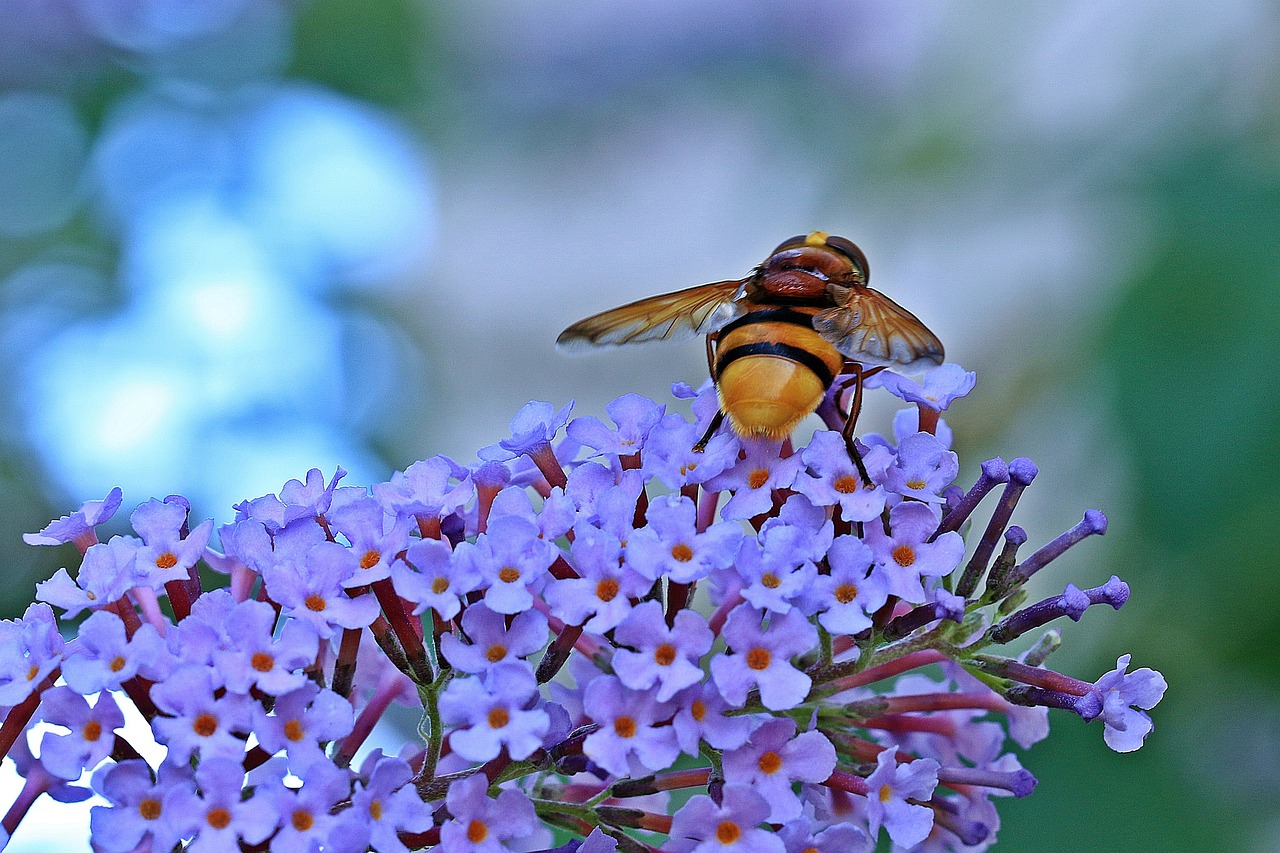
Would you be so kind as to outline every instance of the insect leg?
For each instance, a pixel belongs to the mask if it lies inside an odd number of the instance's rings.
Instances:
[[[864,484],[870,488],[872,483],[856,445],[853,433],[861,409],[864,384],[865,379],[881,371],[885,367],[877,367],[866,371],[858,362],[846,362],[846,369],[852,373],[851,378],[843,382],[838,391],[837,398],[851,383],[854,389],[853,398],[842,434],[851,459],[854,463]]]
[[[718,341],[718,333],[713,333],[706,336],[706,352],[709,374],[713,382],[717,381],[717,373],[715,359],[715,345]]]
[[[725,415],[723,411],[717,411],[705,433],[692,448],[693,452],[702,453],[705,449],[706,445],[714,434],[719,428],[723,422]]]
[[[706,335],[706,352],[709,372],[713,382],[717,382],[716,357],[716,346],[719,336],[717,332]],[[723,411],[717,411],[708,428],[704,434],[692,448],[693,452],[703,452],[708,442],[723,422],[725,416]]]

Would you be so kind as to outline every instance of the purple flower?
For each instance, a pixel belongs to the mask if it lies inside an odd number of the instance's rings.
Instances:
[[[201,761],[195,772],[199,795],[186,786],[167,793],[164,803],[164,813],[170,816],[170,825],[183,837],[197,836],[185,848],[194,853],[234,853],[242,849],[239,842],[254,845],[266,840],[277,828],[279,815],[271,803],[257,793],[244,799],[244,770],[238,759],[213,758]]]
[[[93,776],[93,787],[111,806],[93,806],[90,817],[91,839],[94,848],[111,853],[126,853],[135,849],[144,838],[150,836],[152,850],[172,850],[183,834],[174,824],[182,822],[182,816],[171,813],[169,806],[176,798],[194,798],[194,785],[190,769],[184,766],[167,762],[160,765],[157,779],[153,782],[151,769],[144,760],[127,760],[107,767]]]
[[[786,847],[786,853],[872,853],[874,845],[866,832],[850,823],[836,823],[815,834],[812,829],[811,821],[806,818],[801,818],[783,826],[778,833]]]
[[[124,717],[110,692],[100,692],[96,705],[91,708],[85,698],[71,688],[59,686],[48,690],[43,694],[40,715],[45,722],[68,728],[69,732],[65,734],[46,732],[41,741],[41,762],[48,771],[61,778],[73,781],[79,779],[84,771],[91,770],[111,753],[115,742],[114,731],[124,726]]]
[[[314,627],[296,620],[286,621],[277,638],[274,634],[276,615],[274,609],[264,602],[248,601],[237,604],[226,616],[227,647],[214,650],[213,661],[226,687],[233,692],[247,694],[254,687],[272,696],[279,696],[301,686],[308,679],[301,669],[314,663],[320,645]]]
[[[491,609],[502,614],[515,614],[531,608],[533,601],[532,591],[540,591],[548,569],[558,553],[554,545],[541,539],[536,525],[518,516],[503,516],[490,520],[487,532],[479,536],[475,543],[461,542],[454,551],[454,560],[471,569],[482,578],[485,604]]]
[[[626,456],[638,453],[643,449],[646,439],[665,414],[665,406],[636,394],[626,394],[606,404],[605,411],[617,426],[616,430],[609,429],[602,421],[593,417],[579,417],[567,426],[567,434],[574,440],[603,454]]]
[[[1160,673],[1148,668],[1139,669],[1132,673],[1126,673],[1131,656],[1127,654],[1118,657],[1116,669],[1104,675],[1096,682],[1095,689],[1103,701],[1104,741],[1115,752],[1130,752],[1139,748],[1154,726],[1145,712],[1159,703],[1167,687],[1166,681]]]
[[[36,584],[37,596],[45,602],[64,609],[66,618],[74,618],[86,609],[97,609],[122,598],[138,579],[135,567],[135,559],[140,543],[136,538],[115,536],[108,543],[92,545],[85,553],[75,581],[71,580],[65,568],[59,569],[51,579]]]
[[[474,492],[468,470],[447,457],[439,455],[410,465],[404,472],[394,472],[389,482],[373,486],[373,495],[388,511],[406,516],[426,519],[446,517],[462,509],[470,500]]]
[[[942,491],[955,479],[959,469],[958,458],[955,453],[946,449],[937,437],[929,433],[918,432],[904,438],[899,445],[896,460],[885,471],[883,481],[884,487],[892,493],[930,503],[942,504]]]
[[[348,473],[339,466],[332,479],[326,487],[321,470],[313,468],[306,473],[305,483],[294,479],[290,480],[282,487],[279,497],[270,494],[235,505],[239,520],[250,518],[262,523],[274,534],[301,520],[312,519],[327,513],[338,481]]]
[[[553,614],[569,625],[585,625],[586,630],[595,633],[604,633],[616,627],[631,609],[631,599],[643,596],[652,587],[653,582],[622,562],[622,547],[620,541],[611,533],[589,525],[577,525],[571,551],[572,561],[580,578],[551,580],[544,592],[544,597]]]
[[[117,690],[123,683],[141,672],[146,677],[157,681],[168,672],[168,652],[162,639],[151,624],[142,624],[131,638],[127,638],[124,624],[116,614],[109,611],[96,611],[81,624],[77,638],[69,644],[62,671],[67,684],[84,695],[106,689]]]
[[[461,597],[481,586],[481,575],[472,562],[453,559],[453,553],[448,544],[437,539],[416,539],[408,547],[405,560],[395,562],[391,568],[392,583],[398,595],[417,605],[413,611],[415,615],[422,613],[430,607],[444,620],[452,619],[461,609]]]
[[[792,658],[814,647],[818,638],[816,629],[797,611],[770,615],[767,627],[761,626],[766,614],[744,603],[731,612],[724,626],[723,635],[734,654],[714,656],[710,665],[713,678],[722,695],[732,705],[739,708],[745,703],[748,691],[753,686],[758,687],[762,704],[773,711],[794,708],[806,698],[812,683],[810,677],[790,664]]]
[[[464,612],[461,623],[464,632],[471,642],[466,644],[450,633],[441,638],[441,652],[455,669],[468,673],[480,673],[500,663],[525,658],[543,649],[547,645],[548,623],[546,617],[537,610],[529,610],[515,615],[508,626],[503,615],[491,610],[482,603],[476,603]]]
[[[352,807],[339,813],[337,823],[330,836],[332,845],[337,839],[343,839],[342,848],[350,850],[362,850],[370,846],[378,853],[408,853],[408,849],[398,836],[398,832],[417,833],[429,829],[432,824],[432,815],[409,782],[414,772],[407,763],[397,758],[385,756],[376,750],[361,767],[362,775],[368,782],[359,782],[351,798]]]
[[[623,685],[634,690],[646,690],[655,684],[659,685],[656,700],[666,702],[683,689],[703,680],[703,672],[697,663],[711,648],[714,637],[704,618],[696,612],[686,609],[676,612],[673,626],[667,627],[660,603],[647,600],[634,608],[616,629],[615,640],[618,644],[636,649],[619,648],[614,654],[613,665]]]
[[[696,526],[696,508],[690,498],[675,494],[656,497],[650,501],[646,525],[636,531],[628,540],[626,554],[627,563],[651,581],[664,576],[678,583],[690,583],[706,577],[715,569],[725,568],[732,564],[743,535],[740,526],[731,522],[718,522],[710,525],[706,531],[699,533]]]
[[[972,390],[976,382],[976,374],[965,370],[958,364],[946,363],[925,372],[923,384],[893,371],[885,370],[869,378],[866,383],[867,388],[881,387],[907,402],[916,403],[938,411],[946,410],[954,400],[964,396]]]
[[[548,448],[556,433],[565,426],[574,404],[572,400],[558,412],[550,402],[535,401],[528,403],[520,409],[510,423],[511,437],[499,441],[498,445],[483,450],[480,455],[485,461],[503,461],[524,455],[532,456],[543,448]]]
[[[254,797],[269,803],[280,818],[280,828],[271,840],[270,848],[273,853],[311,853],[324,848],[327,844],[330,831],[338,819],[332,812],[335,805],[348,798],[350,791],[349,775],[326,760],[311,763],[301,775],[303,783],[300,789],[287,788],[281,781],[261,786]]]
[[[749,715],[727,715],[730,707],[712,682],[706,682],[683,691],[676,697],[677,711],[672,721],[681,750],[694,757],[700,754],[699,746],[700,740],[705,740],[711,747],[721,750],[735,749],[745,743],[750,734],[760,722],[756,717]]]
[[[867,525],[865,538],[875,557],[878,572],[883,573],[890,593],[912,603],[924,603],[927,599],[921,579],[941,577],[953,571],[964,557],[964,543],[959,533],[946,532],[930,543],[930,538],[938,526],[939,517],[936,508],[929,504],[911,501],[899,504],[892,509],[890,515],[891,534],[886,535],[880,525]]]
[[[645,448],[643,468],[649,476],[655,476],[669,488],[675,491],[686,485],[700,485],[736,463],[741,445],[736,437],[729,431],[720,431],[711,437],[703,451],[694,451],[693,446],[701,436],[697,428],[679,415],[673,413],[665,416],[660,423],[649,435]]]
[[[164,681],[152,686],[151,697],[157,707],[168,716],[157,717],[152,724],[157,740],[168,746],[170,761],[186,761],[198,750],[202,761],[214,757],[241,759],[245,749],[245,741],[240,735],[250,730],[252,701],[246,696],[228,693],[219,698],[215,697],[212,677],[206,668],[188,665],[178,669]]]
[[[864,455],[863,462],[874,484],[870,486],[864,484],[840,433],[833,431],[818,431],[809,444],[800,454],[809,471],[798,472],[792,487],[818,506],[839,506],[842,519],[847,521],[864,522],[877,518],[885,506],[887,494],[877,483],[893,460],[893,455],[885,447],[874,447]]]
[[[379,605],[372,595],[362,595],[353,599],[344,591],[343,584],[357,569],[357,559],[348,549],[335,542],[322,542],[308,549],[303,563],[290,562],[271,567],[264,573],[264,582],[272,598],[281,605],[285,614],[308,625],[322,638],[331,637],[338,629],[364,627],[373,622],[379,612]]]
[[[512,759],[523,760],[540,747],[550,724],[549,715],[540,708],[525,709],[537,696],[537,682],[529,665],[521,661],[500,663],[486,672],[483,681],[477,677],[457,678],[450,682],[440,699],[440,712],[445,723],[453,727],[449,742],[453,751],[468,761],[485,762],[497,757],[504,747]]]
[[[836,765],[836,752],[828,738],[819,731],[809,731],[796,735],[797,726],[793,719],[775,718],[766,721],[753,732],[748,743],[723,755],[723,769],[726,785],[738,784],[749,785],[770,803],[770,811],[766,820],[771,823],[781,823],[801,817],[803,802],[793,791],[794,782],[820,783],[829,778]]]
[[[508,848],[504,842],[525,837],[532,833],[537,825],[537,817],[532,803],[520,790],[504,789],[496,799],[490,799],[487,794],[488,782],[482,773],[455,781],[450,785],[446,798],[446,804],[451,819],[441,827],[440,853],[504,853]]]
[[[0,621],[0,707],[6,708],[17,705],[27,698],[62,661],[64,644],[51,608],[47,604],[34,603],[29,605],[21,619]]]
[[[939,762],[926,758],[902,764],[897,763],[894,748],[887,748],[878,755],[876,769],[867,778],[867,816],[872,835],[877,834],[882,825],[896,846],[912,848],[928,836],[933,826],[934,812],[926,806],[913,804],[908,800],[929,801],[938,783]]]
[[[153,499],[139,506],[132,514],[130,520],[134,529],[142,538],[144,546],[138,549],[136,570],[148,578],[147,583],[158,589],[166,582],[188,578],[188,571],[202,556],[212,531],[213,520],[206,520],[190,531],[185,538],[181,536],[182,527],[187,523],[188,507],[176,501],[161,502]]]
[[[735,566],[744,585],[740,595],[758,609],[783,615],[792,609],[792,601],[809,589],[817,573],[816,566],[805,556],[806,545],[814,536],[802,528],[781,524],[762,531],[763,548],[752,538],[744,539],[739,549]]]
[[[97,541],[95,531],[96,525],[104,523],[114,516],[122,501],[122,490],[115,486],[102,501],[94,500],[84,502],[78,511],[51,522],[38,533],[23,533],[23,541],[29,545],[57,545],[75,541],[82,552]]]
[[[275,702],[270,715],[261,705],[253,705],[253,730],[263,748],[273,754],[284,751],[287,755],[291,771],[297,774],[315,762],[326,758],[322,744],[341,738],[351,732],[354,722],[353,710],[349,701],[330,690],[321,688],[312,682],[306,682],[297,689],[280,696]]]
[[[825,629],[834,634],[854,635],[872,626],[871,616],[886,603],[888,595],[887,581],[882,573],[869,573],[874,563],[874,552],[861,540],[851,534],[835,538],[827,556],[830,574],[818,576],[804,599],[805,613],[819,613],[818,621]]]
[[[626,688],[615,676],[602,676],[592,681],[585,690],[584,711],[600,728],[587,737],[583,744],[583,753],[598,765],[614,775],[625,776],[630,772],[629,757],[634,756],[648,771],[655,772],[669,767],[681,751],[671,726],[657,725],[671,717],[670,708],[648,691],[636,691]]]
[[[786,853],[781,838],[770,830],[758,827],[770,814],[770,805],[761,794],[749,786],[725,784],[722,805],[717,805],[709,796],[695,795],[675,814],[669,839],[662,849],[671,853]]]
[[[330,515],[331,524],[350,542],[350,550],[358,557],[358,570],[343,583],[347,587],[363,586],[390,576],[392,564],[398,554],[408,546],[411,521],[409,516],[392,516],[389,524],[382,504],[372,497],[362,496],[355,500],[332,508]]]
[[[748,519],[772,509],[774,490],[790,487],[803,466],[800,454],[794,454],[784,458],[780,456],[778,443],[758,440],[743,442],[744,457],[731,468],[706,482],[708,490],[730,490],[734,494],[722,509],[722,517],[727,520]]]

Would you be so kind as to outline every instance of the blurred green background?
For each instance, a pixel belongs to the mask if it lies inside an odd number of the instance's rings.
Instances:
[[[856,240],[872,260],[873,282],[924,318],[980,383],[950,414],[966,482],[988,456],[1031,456],[1042,471],[1017,513],[1033,544],[1049,539],[1092,506],[1108,512],[1111,530],[1053,565],[1043,589],[1123,577],[1134,592],[1122,614],[1089,612],[1053,663],[1092,681],[1127,650],[1171,683],[1145,749],[1122,757],[1103,747],[1100,727],[1057,715],[1053,736],[1022,758],[1042,782],[1032,798],[1003,803],[999,850],[1268,851],[1280,849],[1279,509],[1270,477],[1280,443],[1280,9],[1272,2],[913,2],[658,0],[648,2],[329,0],[6,0],[0,9],[0,538],[8,566],[3,615],[19,614],[32,589],[73,555],[22,546],[20,536],[120,483],[128,506],[176,491],[191,496],[199,515],[228,520],[234,500],[277,490],[284,479],[341,463],[363,484],[439,451],[468,462],[526,400],[576,401],[585,415],[627,390],[665,399],[669,383],[706,375],[700,343],[564,359],[551,344],[568,322],[641,296],[744,274],[783,238],[818,228]],[[884,428],[891,406],[873,398],[866,425]]]

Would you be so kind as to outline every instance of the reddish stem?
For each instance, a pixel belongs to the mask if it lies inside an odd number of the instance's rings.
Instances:
[[[22,702],[12,707],[0,725],[0,758],[4,757],[26,727],[41,702],[42,693],[53,685],[60,675],[60,668],[55,668]]]
[[[564,488],[567,482],[566,475],[549,442],[545,442],[527,454],[546,479],[549,486]]]
[[[420,632],[413,630],[400,599],[388,577],[372,583],[372,588],[392,629],[404,652],[416,680],[423,684],[430,683],[434,676]]]
[[[866,796],[869,790],[865,778],[848,772],[837,769],[833,771],[830,777],[821,784],[830,788],[854,794]]]

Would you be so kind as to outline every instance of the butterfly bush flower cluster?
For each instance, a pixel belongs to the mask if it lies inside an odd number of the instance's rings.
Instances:
[[[26,538],[32,545],[74,544],[82,559],[36,587],[38,600],[20,620],[0,623],[0,744],[26,783],[2,821],[5,841],[41,794],[66,803],[97,797],[91,813],[92,842],[99,851],[380,851],[630,853],[863,853],[887,837],[894,850],[977,851],[994,844],[999,821],[993,798],[1029,795],[1037,782],[1010,750],[1045,738],[1049,708],[1100,721],[1105,742],[1121,753],[1141,746],[1166,684],[1153,670],[1130,671],[1128,654],[1092,683],[1046,668],[1063,617],[1079,622],[1094,604],[1120,608],[1130,591],[1119,579],[1029,602],[1024,586],[1059,554],[1107,526],[1099,511],[1041,545],[1009,519],[1038,471],[1028,459],[989,460],[966,489],[941,411],[973,387],[973,374],[945,364],[922,384],[884,371],[872,382],[912,404],[895,418],[892,436],[866,434],[848,451],[834,399],[820,410],[830,421],[805,444],[742,441],[726,429],[692,450],[718,408],[713,387],[672,389],[693,419],[631,394],[605,407],[611,423],[533,402],[515,416],[510,433],[467,466],[437,455],[366,489],[314,470],[275,493],[239,503],[230,522],[195,521],[181,496],[143,502],[129,515],[133,533],[99,541],[98,529],[123,506],[119,489]],[[402,745],[371,750],[368,736],[394,704],[413,708],[418,730],[378,735]],[[989,523],[970,524],[974,509],[991,504]],[[125,730],[126,711],[150,728]]]

